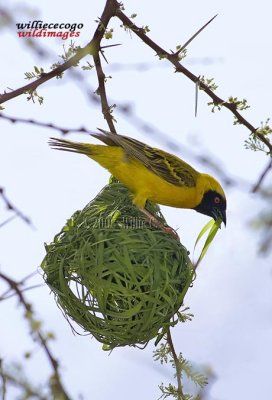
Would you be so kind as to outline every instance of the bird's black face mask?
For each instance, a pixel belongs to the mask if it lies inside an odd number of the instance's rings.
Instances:
[[[201,202],[198,206],[194,208],[196,211],[209,216],[216,220],[220,218],[226,226],[226,199],[220,194],[215,191],[210,190],[204,194],[203,198]]]

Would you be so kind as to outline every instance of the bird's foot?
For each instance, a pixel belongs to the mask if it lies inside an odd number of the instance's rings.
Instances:
[[[164,226],[164,231],[167,233],[172,235],[176,240],[180,241],[179,235],[178,235],[177,231],[172,228],[173,227],[168,226]]]
[[[168,234],[171,234],[176,240],[180,241],[179,237],[177,233],[174,229],[169,226],[165,225],[160,221],[157,218],[144,208],[143,209],[141,208],[142,213],[143,213],[148,220],[151,226],[157,227],[157,228],[162,230]]]

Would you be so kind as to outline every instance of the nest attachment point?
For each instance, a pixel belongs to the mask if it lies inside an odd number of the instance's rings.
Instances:
[[[170,235],[151,226],[141,213],[132,203],[129,191],[121,183],[110,183],[81,211],[76,211],[50,245],[46,245],[46,255],[42,263],[45,281],[53,292],[57,303],[75,331],[73,321],[83,328],[83,332],[92,334],[95,338],[110,348],[127,345],[145,345],[160,332],[174,321],[175,314],[182,304],[185,291],[191,280],[191,265],[186,248]],[[165,221],[157,205],[147,204],[148,210],[159,219]]]

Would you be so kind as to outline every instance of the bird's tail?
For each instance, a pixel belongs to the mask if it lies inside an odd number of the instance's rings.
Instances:
[[[74,142],[63,139],[54,138],[50,138],[49,142],[48,142],[51,148],[64,151],[68,151],[71,152],[84,154],[88,156],[91,156],[93,152],[91,148],[96,147],[95,145],[77,142]]]

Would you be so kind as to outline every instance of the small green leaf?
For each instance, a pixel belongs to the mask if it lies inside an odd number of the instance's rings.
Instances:
[[[104,34],[104,38],[108,40],[111,39],[112,39],[113,35],[113,29],[109,29],[107,30],[106,30]]]

